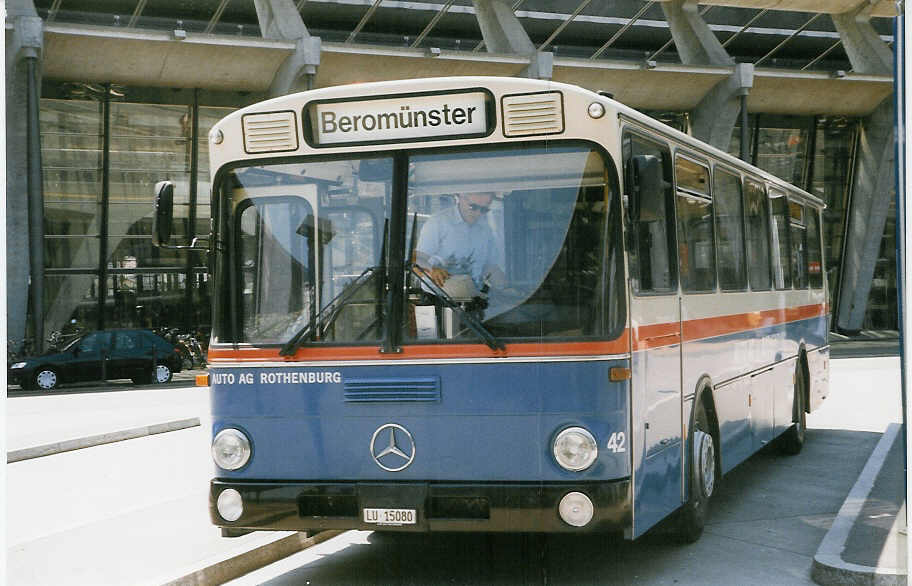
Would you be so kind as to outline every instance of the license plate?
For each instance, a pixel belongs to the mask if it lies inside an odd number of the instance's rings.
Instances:
[[[365,523],[381,525],[391,525],[395,526],[416,524],[417,520],[416,510],[410,509],[365,508],[363,516]]]

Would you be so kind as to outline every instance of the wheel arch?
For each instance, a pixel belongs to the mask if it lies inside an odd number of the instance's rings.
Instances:
[[[803,339],[799,345],[798,354],[798,367],[804,379],[803,392],[803,404],[805,413],[811,413],[810,408],[811,380],[810,376],[806,345]],[[797,412],[793,407],[793,422],[796,421],[798,416]]]
[[[716,410],[714,398],[714,387],[709,376],[704,374],[699,380],[695,388],[693,407],[690,412],[689,425],[686,438],[688,454],[692,454],[692,445],[693,429],[695,428],[697,408],[701,403],[705,410],[710,428],[709,432],[713,438],[715,445],[716,463],[716,477],[721,479],[722,475],[722,457],[723,459],[721,436],[718,414]]]

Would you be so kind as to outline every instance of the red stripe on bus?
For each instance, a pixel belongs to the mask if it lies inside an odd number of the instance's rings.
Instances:
[[[292,356],[280,356],[278,348],[238,349],[209,347],[209,362],[232,361],[283,361],[292,362],[305,360],[324,361],[351,360],[383,360],[430,359],[436,358],[447,359],[503,357],[545,357],[625,354],[629,352],[628,335],[626,329],[618,339],[611,341],[551,343],[524,343],[506,344],[506,351],[495,351],[482,344],[403,345],[401,352],[393,354],[382,354],[376,346],[346,347],[302,347]]]
[[[762,328],[826,315],[827,307],[824,303],[804,306],[752,312],[715,317],[689,320],[682,323],[684,341],[693,341]],[[635,351],[672,345],[679,343],[677,323],[642,326],[634,329],[633,344]]]
[[[250,348],[241,349],[209,347],[210,362],[255,361],[276,361],[293,362],[305,360],[324,361],[353,360],[387,360],[510,357],[544,357],[625,354],[629,352],[628,340],[632,337],[634,351],[680,344],[680,326],[676,323],[646,324],[633,329],[632,336],[627,330],[616,340],[594,342],[526,343],[506,344],[506,351],[495,351],[482,344],[403,345],[401,353],[384,354],[375,346],[341,347],[302,347],[292,356],[280,356],[278,348]],[[683,326],[684,341],[691,341],[756,329],[826,315],[826,303],[797,307],[753,312],[684,321]]]

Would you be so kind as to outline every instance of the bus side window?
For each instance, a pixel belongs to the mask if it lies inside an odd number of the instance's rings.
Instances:
[[[717,167],[714,171],[713,196],[715,218],[718,237],[718,261],[720,288],[725,291],[745,290],[747,282],[745,264],[745,258],[742,217],[742,204],[741,181],[739,176]]]
[[[806,241],[807,237],[805,221],[806,213],[805,206],[795,202],[789,201],[791,258],[791,263],[793,275],[793,281],[795,289],[807,289],[808,283],[807,246]]]
[[[746,203],[745,216],[746,236],[749,284],[752,290],[768,290],[770,286],[771,265],[768,205],[766,198],[764,185],[747,178],[745,182],[745,196]]]
[[[812,288],[819,289],[823,287],[823,270],[822,257],[821,236],[819,226],[819,212],[811,207],[807,207],[807,254],[809,283]]]
[[[674,231],[674,215],[671,211],[671,183],[670,153],[667,146],[628,133],[624,140],[624,157],[625,193],[629,203],[636,197],[634,163],[635,157],[653,157],[661,161],[661,176],[660,183],[665,185],[665,197],[651,205],[647,213],[640,214],[638,218],[632,218],[633,233],[628,247],[631,264],[631,275],[635,291],[639,293],[670,293],[676,290],[676,273]]]
[[[792,285],[792,277],[790,263],[789,227],[790,223],[788,203],[784,194],[771,189],[769,195],[771,205],[773,222],[772,231],[773,252],[774,262],[773,268],[774,276],[774,284],[776,289],[789,289]]]
[[[710,191],[708,167],[684,157],[676,156],[675,163],[675,178],[678,196],[676,201],[679,268],[682,290],[686,292],[702,292],[714,290],[716,286],[716,276],[714,242],[712,201]]]

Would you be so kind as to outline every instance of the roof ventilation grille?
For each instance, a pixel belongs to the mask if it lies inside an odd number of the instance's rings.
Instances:
[[[503,119],[503,130],[506,137],[561,133],[564,129],[564,124],[562,102],[562,96],[560,92],[543,92],[527,94],[510,95],[502,97]]]
[[[295,113],[291,111],[285,111],[261,114],[250,114],[243,116],[243,125],[245,149],[247,153],[280,152],[297,150],[298,146],[296,120]]]

